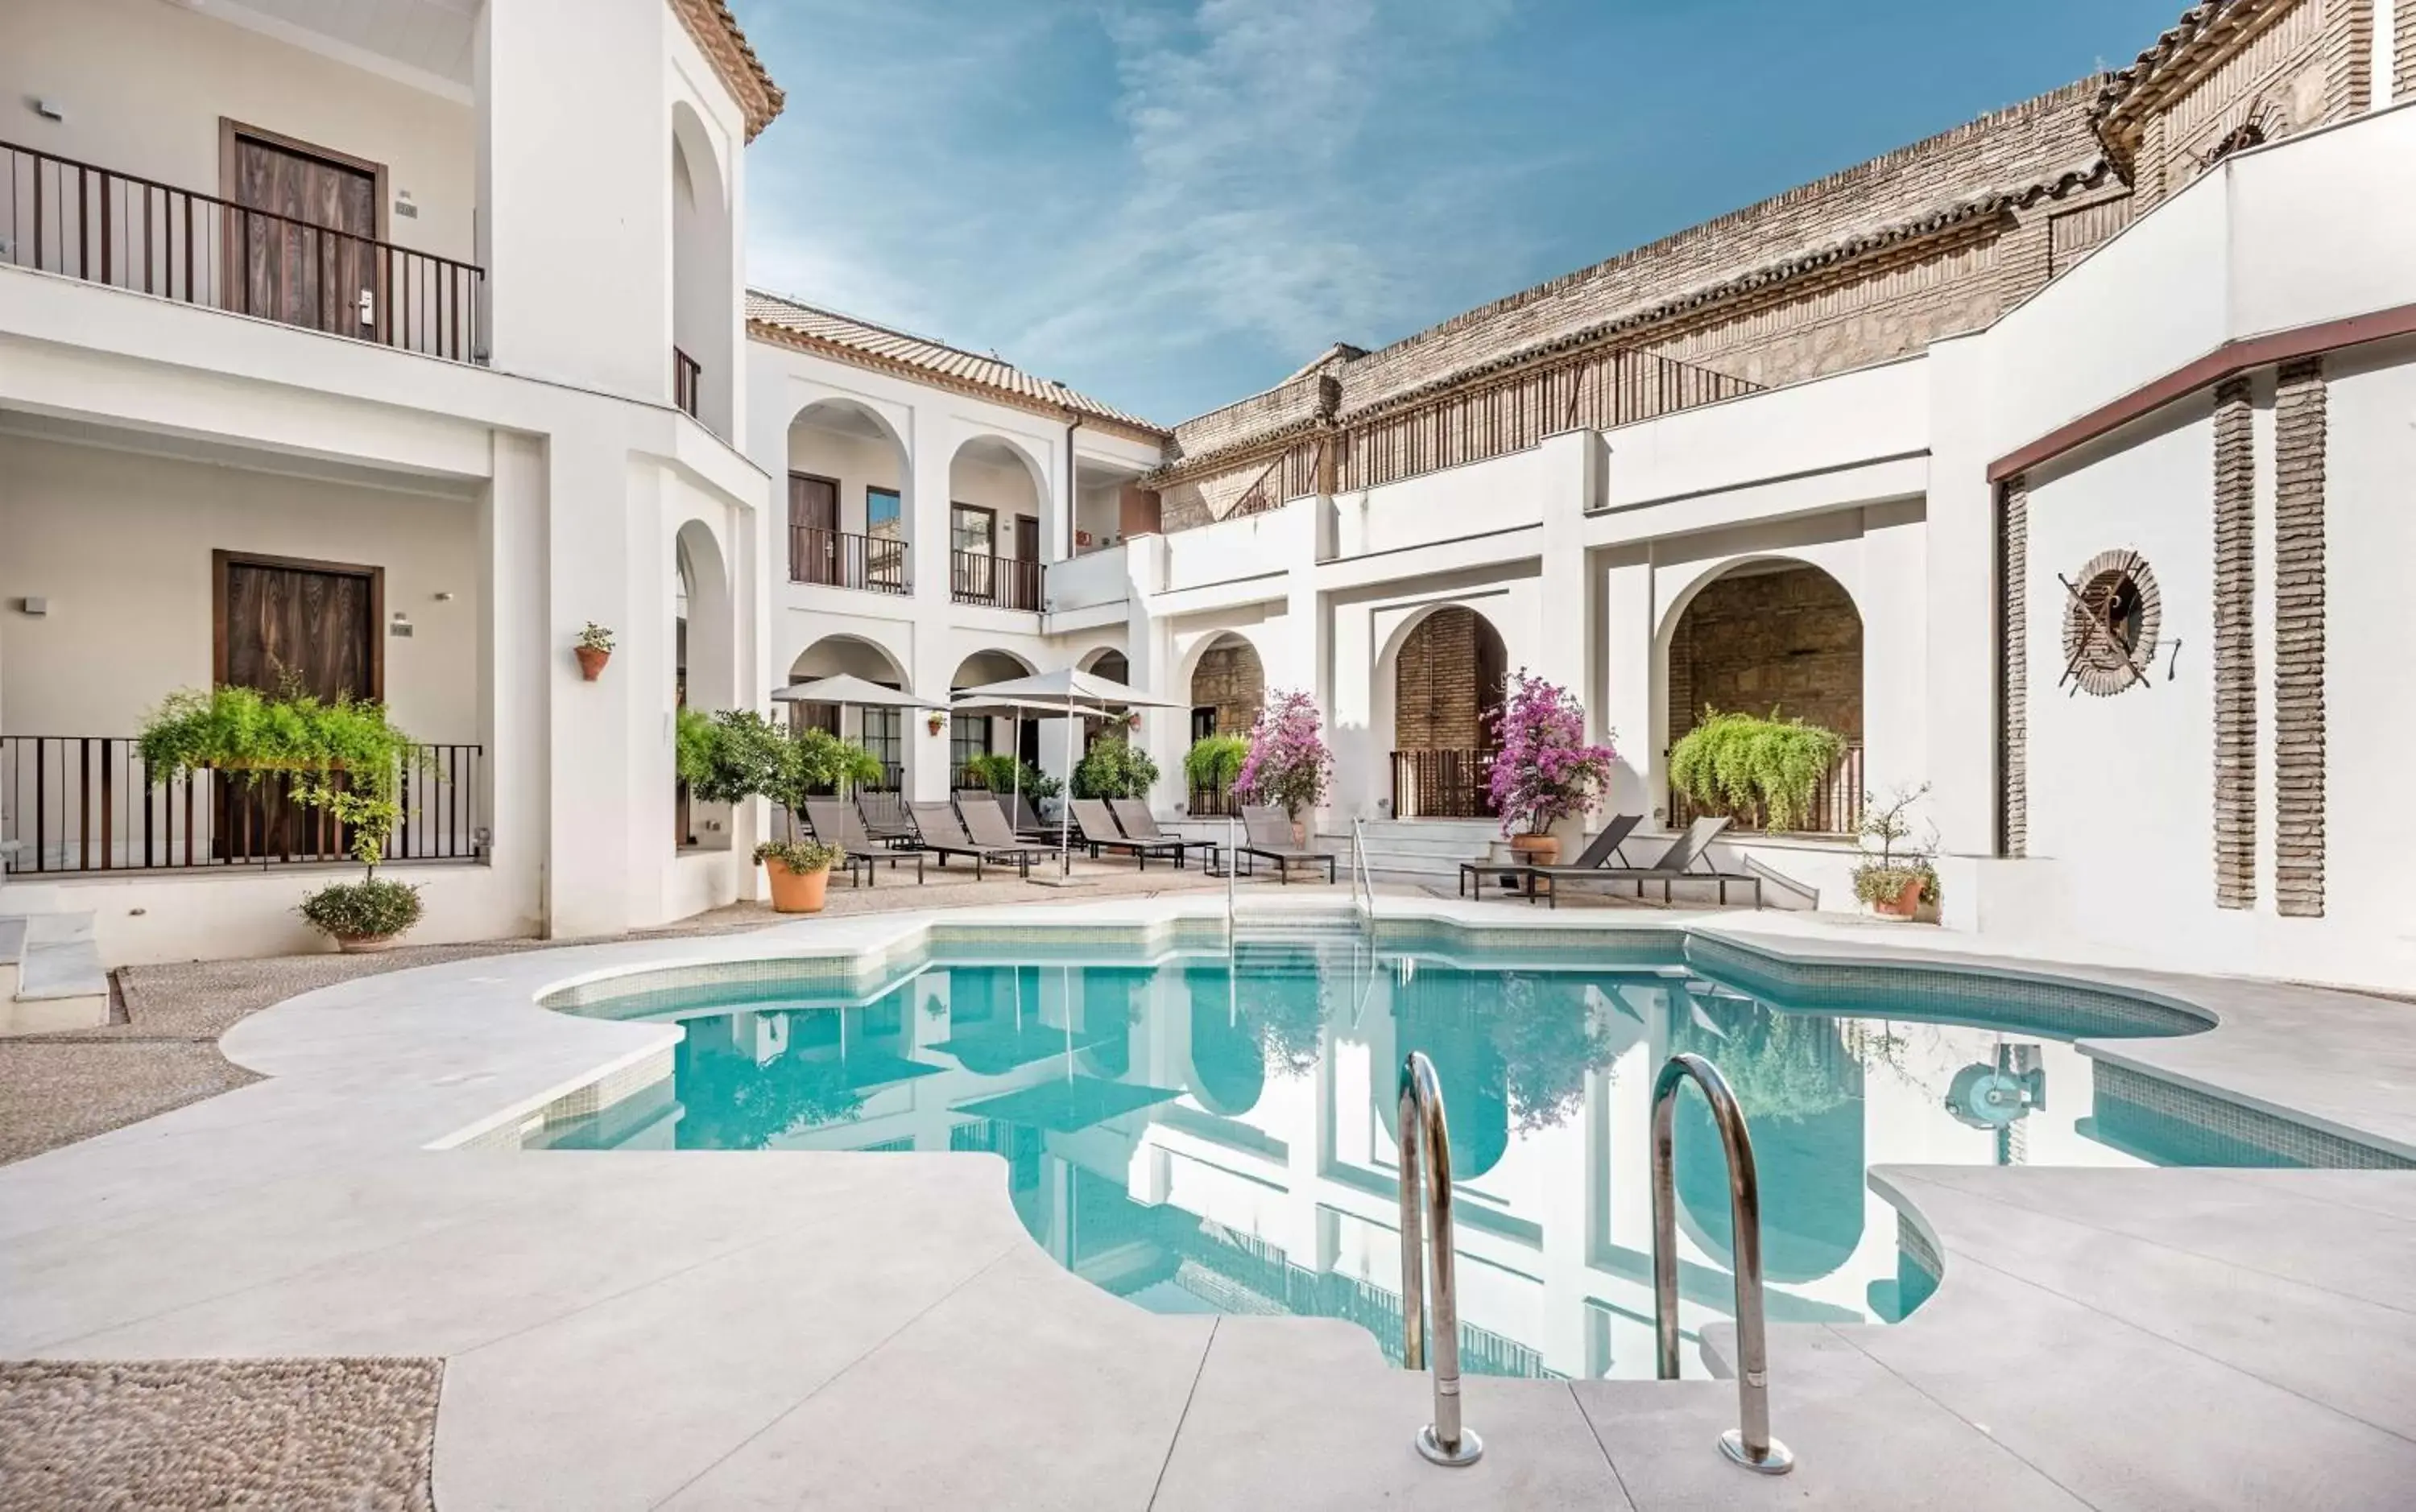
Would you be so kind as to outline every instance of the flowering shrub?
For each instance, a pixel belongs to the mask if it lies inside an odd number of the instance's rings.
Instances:
[[[1279,805],[1295,821],[1305,809],[1314,809],[1322,801],[1331,779],[1334,756],[1321,739],[1321,718],[1312,696],[1305,690],[1273,694],[1251,729],[1247,751],[1232,785],[1232,791],[1242,801]]]
[[[1608,779],[1616,755],[1611,745],[1585,743],[1583,708],[1568,691],[1539,678],[1530,678],[1522,669],[1511,678],[1508,699],[1493,716],[1498,749],[1490,769],[1489,792],[1505,833],[1545,834],[1559,820],[1586,809]]]

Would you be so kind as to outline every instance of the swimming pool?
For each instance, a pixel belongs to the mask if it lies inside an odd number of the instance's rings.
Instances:
[[[1033,1238],[1074,1274],[1154,1311],[1307,1314],[1361,1323],[1396,1359],[1400,1347],[1395,1120],[1397,1067],[1412,1048],[1434,1060],[1445,1097],[1456,1180],[1463,1367],[1474,1373],[1648,1377],[1653,1372],[1647,1107],[1654,1071],[1670,1053],[1696,1050],[1719,1064],[1747,1114],[1761,1175],[1769,1311],[1774,1321],[1893,1322],[1919,1305],[1937,1280],[1927,1244],[1865,1180],[1871,1163],[2124,1165],[2223,1156],[2177,1146],[2159,1115],[2105,1096],[2072,1038],[2186,1032],[2204,1024],[2179,1008],[2117,995],[1946,971],[1805,966],[1676,933],[1516,941],[1307,935],[1199,949],[958,938],[894,962],[748,965],[714,981],[585,989],[557,1006],[619,1018],[679,1021],[686,1032],[667,1077],[601,1111],[530,1136],[542,1147],[981,1151],[1004,1157],[1014,1207]],[[1728,1315],[1729,1225],[1722,1156],[1700,1100],[1683,1099],[1676,1139],[1684,1328]]]

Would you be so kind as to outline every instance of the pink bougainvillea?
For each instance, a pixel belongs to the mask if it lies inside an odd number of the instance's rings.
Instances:
[[[1587,744],[1583,706],[1564,689],[1520,670],[1511,677],[1507,700],[1492,716],[1498,749],[1490,767],[1489,792],[1505,834],[1548,832],[1555,822],[1586,809],[1608,781],[1617,755],[1610,743]]]
[[[1322,801],[1331,779],[1334,757],[1321,738],[1321,716],[1311,696],[1305,691],[1273,693],[1250,731],[1246,753],[1231,789],[1244,801],[1279,805],[1294,821]]]

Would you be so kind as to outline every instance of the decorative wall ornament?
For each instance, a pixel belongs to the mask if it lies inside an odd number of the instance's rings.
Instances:
[[[2134,550],[2120,548],[2100,553],[2085,565],[2076,578],[2059,576],[2069,595],[2064,620],[2063,647],[2067,665],[2059,682],[2098,696],[2112,696],[2135,685],[2149,686],[2148,671],[2157,651],[2161,611],[2159,589],[2145,559]]]

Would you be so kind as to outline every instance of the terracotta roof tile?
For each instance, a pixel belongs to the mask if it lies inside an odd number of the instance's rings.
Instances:
[[[945,380],[959,386],[987,391],[1024,405],[1109,421],[1156,437],[1166,434],[1163,427],[1050,380],[1032,375],[996,356],[974,353],[938,341],[752,289],[746,299],[748,326],[770,329],[848,360],[851,356]]]

